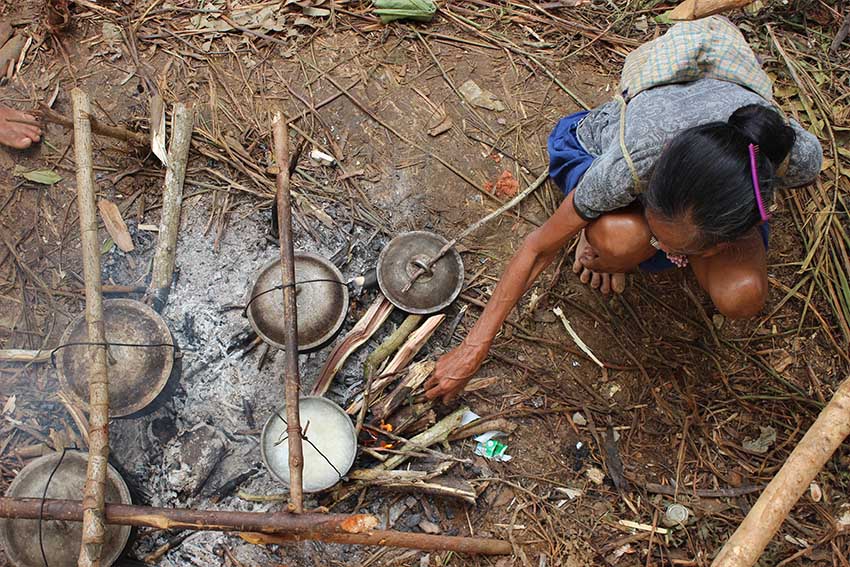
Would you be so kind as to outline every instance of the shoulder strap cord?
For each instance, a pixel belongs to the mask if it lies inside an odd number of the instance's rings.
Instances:
[[[631,174],[634,185],[634,189],[636,193],[643,193],[643,186],[631,156],[626,146],[625,139],[626,113],[627,104],[624,98],[621,94],[617,94],[615,98],[619,103],[620,108],[619,127],[619,142],[622,153]]]

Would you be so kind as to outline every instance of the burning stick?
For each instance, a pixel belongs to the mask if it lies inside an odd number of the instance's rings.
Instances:
[[[272,121],[273,139],[275,159],[278,166],[276,204],[278,219],[281,262],[283,303],[284,318],[286,322],[285,331],[285,350],[286,364],[285,391],[290,477],[290,512],[303,513],[302,476],[303,460],[299,405],[300,378],[298,360],[297,312],[295,280],[294,244],[292,230],[288,135],[286,123],[281,112],[276,110]]]
[[[85,288],[88,341],[100,345],[89,345],[88,350],[91,361],[88,378],[90,401],[89,450],[86,482],[83,495],[82,512],[83,523],[81,548],[78,563],[78,567],[99,566],[105,537],[105,522],[104,513],[107,467],[109,452],[109,404],[107,354],[101,287],[101,273],[100,250],[97,233],[98,224],[95,201],[95,187],[92,157],[91,127],[89,122],[90,106],[88,97],[82,90],[75,88],[71,93],[73,108],[75,157],[77,167],[76,174]]]
[[[831,400],[790,455],[784,465],[762,493],[739,527],[724,546],[713,562],[711,567],[750,567],[756,563],[767,545],[800,497],[832,455],[850,433],[850,378],[846,378],[838,388]]]

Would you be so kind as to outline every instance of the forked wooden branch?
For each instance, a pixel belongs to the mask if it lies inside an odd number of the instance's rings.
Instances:
[[[161,312],[167,302],[171,286],[175,265],[177,244],[183,195],[183,189],[194,123],[194,111],[191,105],[178,103],[174,105],[171,138],[168,153],[168,162],[163,189],[163,201],[159,233],[153,261],[152,277],[150,288],[154,308]]]

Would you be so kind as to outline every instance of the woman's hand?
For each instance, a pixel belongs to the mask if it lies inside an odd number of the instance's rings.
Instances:
[[[458,396],[483,363],[489,349],[489,343],[480,345],[471,346],[464,342],[456,348],[439,358],[433,374],[425,383],[426,396],[430,399],[442,398],[443,403],[447,403]]]

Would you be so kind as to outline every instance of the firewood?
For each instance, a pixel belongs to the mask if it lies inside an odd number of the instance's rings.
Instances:
[[[384,420],[398,408],[412,392],[421,387],[427,378],[433,373],[436,363],[432,361],[422,361],[411,366],[407,374],[399,383],[394,390],[383,399],[373,410],[374,419]]]
[[[320,396],[325,394],[337,372],[341,369],[348,357],[368,340],[387,319],[394,307],[383,295],[379,294],[375,300],[364,315],[341,341],[334,348],[325,363],[312,391],[312,395]]]
[[[384,370],[381,376],[375,380],[368,392],[364,391],[364,397],[352,403],[346,410],[349,415],[353,415],[359,411],[364,400],[369,400],[373,393],[382,391],[386,386],[395,380],[397,372],[405,368],[422,348],[445,318],[444,313],[429,317],[416,331],[412,332],[407,340]]]

